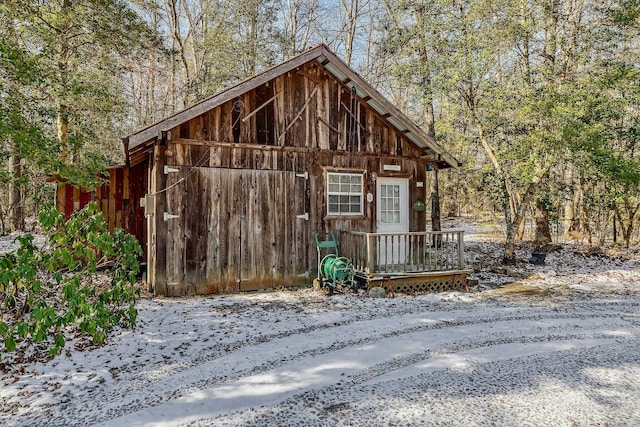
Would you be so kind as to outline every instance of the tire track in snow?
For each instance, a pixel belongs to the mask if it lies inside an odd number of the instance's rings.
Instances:
[[[580,301],[560,309],[541,306],[524,306],[509,304],[486,304],[446,306],[446,311],[428,311],[418,314],[410,314],[415,305],[395,307],[386,311],[376,312],[358,306],[343,322],[328,321],[254,337],[250,341],[231,343],[231,352],[227,354],[223,348],[212,354],[200,353],[183,366],[180,371],[166,378],[153,380],[138,377],[145,369],[133,369],[116,382],[97,387],[90,396],[81,397],[62,405],[56,412],[31,419],[34,424],[43,424],[45,420],[53,424],[82,425],[107,420],[119,415],[163,404],[194,392],[224,385],[305,359],[321,357],[350,348],[369,345],[382,340],[421,332],[425,333],[480,325],[495,329],[504,323],[533,322],[565,320],[569,322],[599,319],[609,321],[603,325],[599,322],[601,328],[618,325],[616,321],[626,322],[632,319],[624,313],[637,313],[638,304],[634,302]],[[212,365],[231,360],[240,352],[246,352],[247,347],[254,347],[260,354],[253,360],[248,360],[236,370]],[[378,367],[373,367],[358,374],[366,376],[374,372],[381,372],[389,366],[402,366],[423,355],[406,355],[407,359],[393,360]],[[536,332],[536,327],[518,331],[521,335],[514,338],[493,333],[487,342],[518,342],[524,335]],[[386,317],[390,314],[398,319],[398,324],[385,330],[374,329],[376,321]],[[134,392],[144,397],[136,401],[128,401],[127,395]],[[465,345],[473,347],[475,338],[471,338],[466,344],[452,342],[447,345]],[[412,324],[420,317],[430,319],[432,323]],[[543,334],[552,327],[539,327],[537,331]],[[431,306],[424,309],[443,308],[442,305]],[[611,313],[611,307],[617,308],[619,313]],[[363,327],[368,331],[363,335],[360,331]],[[342,332],[350,327],[353,333]],[[448,351],[444,347],[433,351]],[[483,312],[479,305],[486,307],[487,311]],[[203,372],[207,372],[207,378],[202,378]],[[465,312],[472,308],[473,314]]]
[[[637,382],[640,370],[634,350],[638,347],[637,339],[625,342],[593,337],[576,342],[570,339],[546,343],[543,350],[534,347],[541,343],[530,343],[521,347],[519,354],[513,355],[508,343],[496,344],[495,358],[488,360],[484,356],[486,350],[482,347],[446,354],[432,354],[421,362],[424,366],[422,372],[411,376],[411,382],[402,376],[382,375],[352,382],[348,380],[295,395],[274,405],[244,410],[179,424],[185,426],[264,426],[268,425],[343,426],[393,425],[398,426],[432,425],[441,426],[496,425],[554,426],[559,425],[638,425],[640,421],[640,387]],[[465,356],[471,364],[465,370],[443,364],[452,357]],[[500,356],[500,350],[509,356]]]
[[[594,331],[600,328],[618,327],[627,321],[614,322],[621,319],[619,314],[592,313],[586,311],[565,313],[528,313],[519,315],[507,314],[492,318],[480,317],[475,316],[450,320],[451,312],[441,312],[444,318],[432,323],[417,325],[409,327],[400,322],[397,327],[384,331],[374,331],[373,335],[357,336],[348,340],[337,340],[328,345],[318,345],[325,341],[321,339],[315,340],[305,331],[305,344],[312,343],[311,347],[303,345],[296,348],[290,344],[285,345],[287,350],[274,353],[272,361],[260,364],[251,363],[244,369],[229,375],[215,375],[201,380],[201,373],[188,371],[190,377],[197,377],[198,380],[170,377],[168,383],[188,384],[180,389],[172,390],[170,394],[157,395],[158,389],[164,389],[154,384],[149,394],[149,399],[118,407],[114,407],[100,418],[91,420],[91,422],[112,418],[118,414],[156,405],[185,396],[192,392],[228,384],[243,378],[260,374],[306,358],[325,356],[338,351],[358,346],[363,346],[393,337],[449,329],[462,329],[470,326],[489,325],[494,329],[505,323],[553,321],[565,320],[569,323],[581,322],[572,326],[578,329],[584,328],[584,322],[588,320],[598,320],[598,325],[593,325]],[[519,331],[522,335],[513,338],[512,327],[504,327],[509,330],[499,333],[487,333],[492,338],[485,342],[477,343],[477,337],[470,337],[460,343],[448,342],[436,351],[449,351],[445,347],[474,348],[501,343],[523,342],[529,340],[531,335],[538,332],[542,334],[538,339],[543,342],[552,326],[544,326],[532,327]],[[406,360],[392,360],[380,367],[362,375],[369,375],[373,372],[380,372],[379,376],[390,366],[396,368],[404,366],[420,359],[423,355],[408,355]],[[343,336],[336,329],[359,326],[352,321],[347,324],[333,325],[323,331],[322,335]],[[301,334],[293,331],[289,334],[279,334],[275,341],[280,341],[287,337],[287,342],[300,341],[296,336]],[[197,366],[199,371],[205,371],[209,361]],[[613,320],[614,324],[608,323],[602,324],[601,320]],[[580,336],[573,334],[565,339],[576,339]],[[360,328],[365,321],[358,321]],[[264,355],[259,346],[256,350]],[[119,396],[110,396],[110,401]],[[425,313],[426,317],[435,313]],[[233,359],[233,353],[227,356]],[[283,347],[278,342],[276,347]]]

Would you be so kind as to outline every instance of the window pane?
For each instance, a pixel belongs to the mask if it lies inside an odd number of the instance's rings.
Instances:
[[[363,185],[363,174],[333,173],[327,174],[327,205],[328,213],[335,214],[355,214],[362,213]]]

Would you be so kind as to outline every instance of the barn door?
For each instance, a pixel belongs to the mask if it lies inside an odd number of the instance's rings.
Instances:
[[[166,223],[166,237],[157,235],[157,238],[166,238],[166,296],[176,296],[195,293],[186,288],[185,277],[185,258],[187,246],[186,231],[187,225],[187,219],[184,213],[187,207],[187,178],[188,170],[184,168],[173,168],[172,172],[168,174],[166,184],[166,211],[155,213]]]
[[[235,208],[239,213],[237,220],[238,227],[235,231],[239,244],[233,257],[237,266],[239,290],[248,290],[269,288],[295,284],[297,277],[308,270],[306,263],[307,231],[307,221],[297,216],[304,214],[306,191],[306,181],[290,171],[242,170],[236,172],[239,176],[238,193],[242,195],[238,200]]]
[[[170,189],[167,195],[167,212],[178,217],[168,219],[167,236],[167,281],[169,287],[174,286],[177,290],[173,292],[169,289],[169,295],[226,292],[276,287],[294,283],[297,277],[307,271],[307,221],[297,217],[305,212],[306,180],[296,176],[296,172],[213,168],[198,168],[197,172],[190,174],[187,170],[172,174],[169,184],[185,177],[185,182]]]

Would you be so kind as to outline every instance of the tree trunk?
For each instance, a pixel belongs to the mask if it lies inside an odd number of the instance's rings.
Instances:
[[[347,65],[351,65],[352,54],[357,26],[357,21],[360,14],[360,7],[359,0],[349,0],[348,5],[346,0],[341,0],[344,12],[345,12],[347,21],[345,48],[345,61]]]
[[[501,180],[501,184],[503,203],[503,208],[505,219],[506,228],[505,245],[503,256],[503,264],[514,264],[516,260],[515,257],[515,231],[512,220],[508,189],[505,180]]]
[[[522,217],[517,226],[515,237],[516,241],[522,241],[526,230],[526,209],[525,213]],[[522,197],[516,193],[514,201],[512,197],[511,209],[511,213],[512,217],[516,216],[517,207],[522,203]]]
[[[419,53],[421,65],[422,91],[422,100],[425,122],[426,134],[435,141],[436,139],[435,118],[435,114],[433,90],[431,75],[431,62],[429,53],[427,50],[427,40],[420,44]],[[434,163],[432,173],[430,188],[431,210],[431,217],[432,231],[441,231],[441,214],[439,190],[438,167]],[[416,19],[419,24],[424,25],[424,17],[421,12],[416,14]],[[441,235],[438,235],[438,239],[433,243],[440,246],[441,240]]]
[[[9,160],[10,171],[12,176],[9,182],[9,206],[8,219],[9,231],[12,232],[19,231],[24,229],[24,216],[22,190],[21,184],[22,172],[21,158],[14,148],[11,154]]]
[[[584,200],[584,186],[581,179],[577,186],[577,190],[574,199],[574,206],[579,209],[580,215],[577,215],[579,219],[575,221],[574,227],[580,227],[587,236],[587,241],[590,248],[593,243],[593,232],[591,224],[592,215],[588,206]],[[606,224],[608,224],[608,220],[606,220]]]
[[[545,245],[551,243],[552,241],[551,233],[549,225],[549,212],[543,204],[539,197],[536,201],[535,210],[535,231],[534,250],[537,251]]]
[[[535,192],[538,183],[534,179],[534,182],[530,183],[520,203],[517,208],[516,213],[510,224],[507,221],[507,235],[505,243],[505,252],[503,258],[503,264],[512,264],[516,262],[515,253],[515,225],[520,223],[524,217],[527,208]],[[505,179],[503,186],[506,191],[506,181]],[[505,217],[507,209],[506,204],[505,205]],[[508,218],[504,219],[508,221]]]
[[[545,60],[545,64],[547,68],[548,77],[553,78],[555,74],[555,67],[557,48],[557,39],[559,19],[560,0],[549,0],[543,4],[544,18],[544,30],[545,32],[543,50],[542,54]]]
[[[633,220],[630,220],[627,226],[628,227],[623,227],[623,236],[626,248],[629,248],[630,244],[631,237],[633,230]]]
[[[433,168],[430,186],[431,212],[431,227],[432,231],[441,231],[441,214],[439,194],[438,171],[437,167],[433,165]]]
[[[438,175],[439,171],[437,165],[432,165],[432,174],[430,185],[431,213],[431,217],[432,231],[441,231],[441,210],[439,192],[439,179]],[[435,119],[433,103],[433,99],[431,91],[431,81],[428,75],[426,79],[429,84],[425,84],[425,113],[427,133],[435,141],[436,136],[435,127]],[[440,244],[440,240],[436,243]]]
[[[523,215],[517,228],[516,239],[518,241],[523,241],[526,230],[526,228],[527,214]]]
[[[505,249],[502,262],[505,265],[512,265],[516,263],[515,252],[515,247],[514,228],[512,223],[507,225],[505,245]]]
[[[472,112],[481,143],[495,170],[501,191],[502,202],[505,218],[506,229],[505,250],[503,257],[503,264],[512,264],[516,262],[515,253],[515,246],[516,232],[515,225],[520,223],[524,216],[530,201],[534,194],[540,180],[545,173],[535,179],[529,184],[521,201],[515,208],[515,215],[512,216],[513,209],[512,204],[514,200],[512,193],[509,188],[507,179],[498,160],[498,159],[486,136],[483,128],[474,112]]]
[[[63,27],[58,30],[59,37],[58,44],[59,53],[58,51],[57,69],[60,86],[59,90],[57,104],[57,136],[61,151],[60,156],[61,161],[68,163],[70,158],[70,151],[68,134],[69,122],[69,115],[70,107],[64,100],[70,90],[70,57],[73,50],[70,46],[70,40],[68,36],[70,23],[64,23]],[[60,12],[60,16],[66,16],[72,9],[72,4],[70,0],[64,0]]]
[[[60,156],[60,160],[64,162],[68,162],[70,157],[70,149],[68,139],[69,115],[68,107],[63,104],[59,104],[57,114],[57,136],[61,151]]]
[[[624,206],[626,212],[626,218],[623,218],[621,210],[617,205],[615,208],[615,214],[617,217],[620,228],[622,232],[622,235],[626,248],[629,248],[632,235],[633,234],[635,218],[640,208],[640,204],[633,206],[627,201],[625,201]]]
[[[511,264],[515,263],[515,244],[516,232],[514,224],[519,224],[524,214],[525,207],[531,197],[532,189],[532,185],[530,185],[518,208],[514,209],[513,203],[514,199],[508,185],[507,179],[500,163],[484,132],[484,130],[472,107],[471,112],[478,130],[479,138],[484,149],[494,168],[501,192],[502,203],[505,219],[506,230],[505,243],[505,249],[503,259],[503,264]]]
[[[187,57],[188,53],[187,51],[186,40],[183,40],[182,30],[180,26],[181,18],[178,8],[179,6],[176,0],[171,0],[167,6],[168,6],[170,30],[172,39],[172,44],[178,46],[178,52],[180,57],[180,61],[184,70],[185,85],[187,89],[184,92],[182,99],[183,107],[185,107],[190,103],[189,89],[192,79]]]
[[[564,207],[563,228],[565,237],[568,237],[570,232],[575,230],[575,210],[573,201],[573,197],[566,197]]]
[[[576,220],[576,208],[575,185],[573,175],[573,169],[571,165],[567,165],[566,170],[565,168],[566,173],[564,178],[564,182],[568,189],[564,201],[563,229],[565,238],[569,238],[569,233],[577,229]]]
[[[258,40],[258,28],[259,8],[260,2],[252,2],[248,12],[249,13],[248,20],[249,21],[247,39],[248,50],[247,65],[247,75],[253,75],[257,73]]]

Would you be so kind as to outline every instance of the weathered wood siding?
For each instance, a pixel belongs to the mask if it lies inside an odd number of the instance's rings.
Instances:
[[[167,248],[166,253],[167,285],[166,294],[173,295],[211,293],[276,287],[299,282],[298,275],[307,272],[306,253],[307,248],[305,221],[296,217],[304,208],[305,181],[292,172],[217,168],[181,168],[179,173],[170,174],[167,183],[171,184],[189,175],[187,186],[173,186],[167,193],[167,211],[179,217],[166,221]]]
[[[140,199],[146,194],[148,186],[148,160],[132,167],[122,166],[109,168],[105,173],[103,184],[94,189],[78,188],[63,182],[58,183],[56,191],[56,208],[69,218],[72,213],[83,208],[90,202],[96,202],[100,208],[111,232],[115,228],[122,228],[128,233],[135,236],[143,249],[145,260],[147,256],[146,252],[147,242],[147,229],[144,209],[140,205]]]
[[[329,74],[315,61],[296,70],[276,77],[255,89],[204,113],[170,130],[154,149],[151,192],[156,194],[150,275],[157,294],[175,295],[196,294],[276,287],[301,281],[310,282],[316,266],[316,250],[313,237],[316,232],[348,230],[376,232],[375,202],[366,202],[366,193],[376,194],[376,178],[381,175],[409,178],[411,203],[426,200],[425,187],[416,184],[426,181],[426,154],[392,126],[346,86]],[[364,213],[360,216],[327,216],[325,187],[326,172],[364,172]],[[410,231],[424,231],[426,218],[424,212],[410,212]],[[398,165],[399,171],[384,171],[384,165]],[[165,164],[179,171],[164,175]],[[178,217],[164,219],[164,212]],[[298,217],[307,214],[308,220]]]

